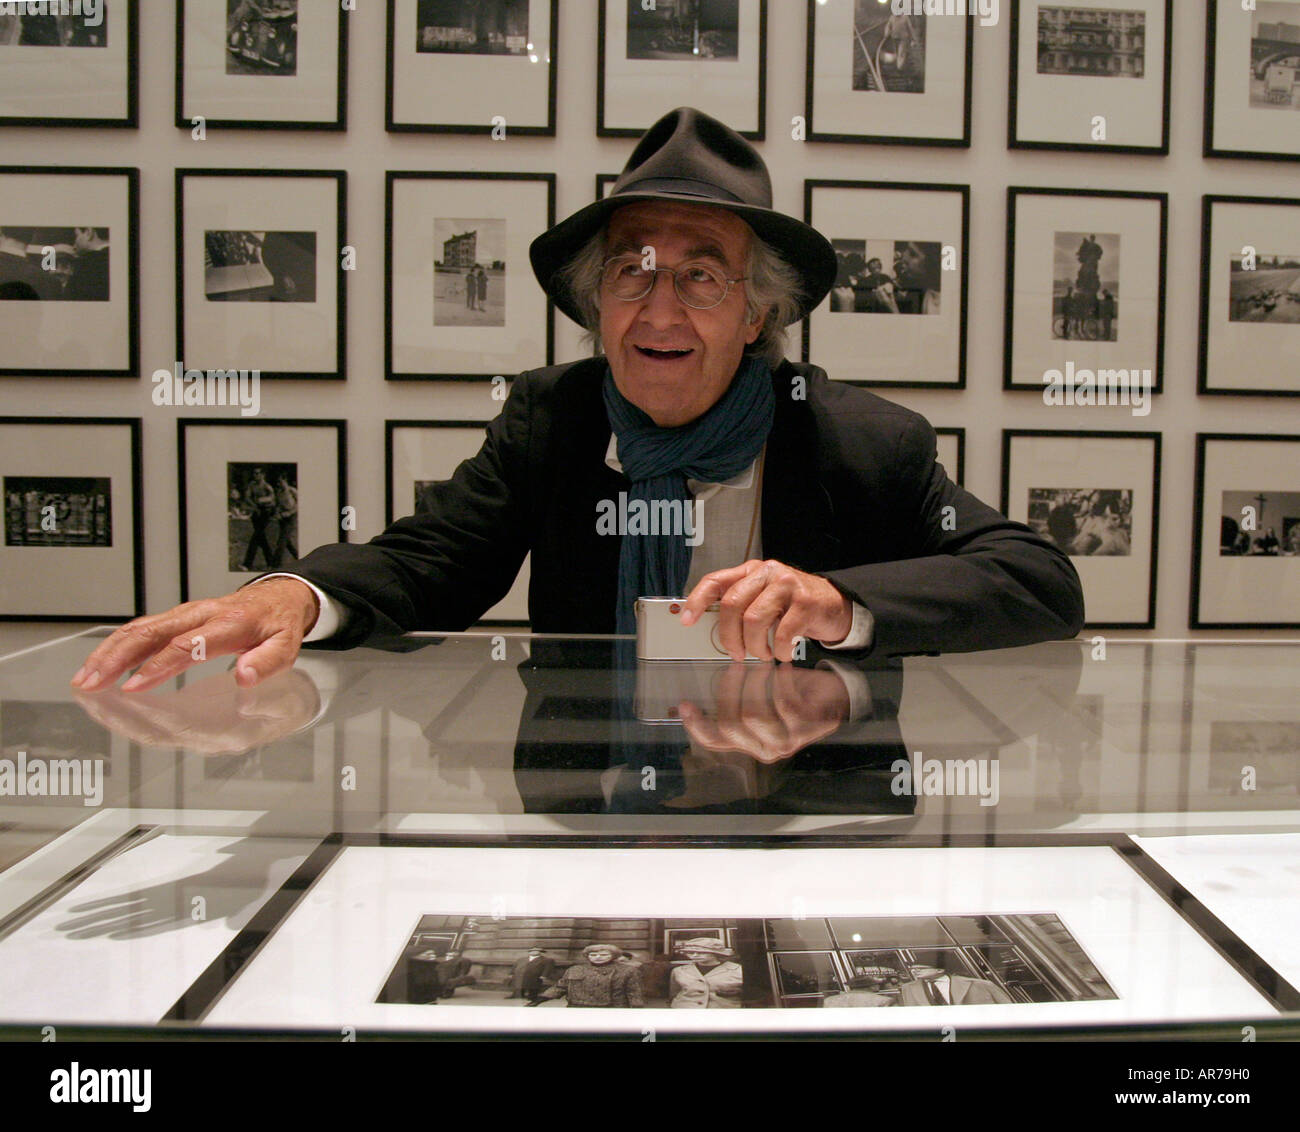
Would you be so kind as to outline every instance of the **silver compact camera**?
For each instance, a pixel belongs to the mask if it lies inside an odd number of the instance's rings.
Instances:
[[[715,603],[707,607],[697,622],[689,627],[682,626],[680,619],[686,603],[682,598],[641,597],[635,604],[637,630],[637,659],[642,660],[665,660],[688,661],[713,660],[730,661],[730,656],[722,647],[718,637],[719,605]],[[747,654],[746,661],[759,659]]]

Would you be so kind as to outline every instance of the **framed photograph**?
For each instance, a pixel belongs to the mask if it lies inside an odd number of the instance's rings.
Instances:
[[[78,418],[0,417],[0,480],[4,504],[4,535],[0,556],[0,619],[90,620],[119,621],[143,614],[144,608],[141,428],[140,418]]]
[[[597,0],[599,13],[597,77],[597,135],[603,137],[638,137],[664,114],[685,103],[715,117],[745,137],[761,141],[765,134],[767,0],[661,0],[650,6],[638,0]]]
[[[528,263],[528,244],[555,221],[556,175],[547,173],[387,172],[385,271],[385,371],[387,380],[436,379],[483,380],[553,363],[555,310],[537,284]]]
[[[831,379],[858,385],[928,388],[964,388],[967,317],[969,187],[964,185],[828,180],[805,180],[804,219],[833,242],[839,266],[836,281],[828,297],[804,320],[802,358],[823,368]]]
[[[607,196],[611,188],[617,181],[620,174],[612,173],[597,173],[595,181],[595,199],[600,200]]]
[[[555,136],[556,119],[557,0],[388,0],[386,95],[386,127],[389,132],[432,132],[510,136]]]
[[[1190,628],[1300,628],[1300,485],[1300,435],[1198,434]]]
[[[176,220],[176,355],[186,368],[257,370],[263,378],[344,379],[346,362],[346,172],[329,170],[177,169],[175,176]]]
[[[1209,0],[1207,18],[1204,141],[1204,156],[1300,161],[1300,0],[1254,0],[1248,7],[1237,0]]]
[[[345,5],[315,4],[297,0],[179,0],[176,11],[176,68],[175,115],[178,128],[192,129],[198,117],[210,128],[345,130],[348,27]]]
[[[958,845],[943,848],[944,869],[933,869],[934,848],[910,845],[736,849],[441,846],[398,837],[379,845],[346,844],[312,883],[313,900],[298,902],[248,964],[188,1004],[209,1026],[353,1026],[365,1031],[566,1032],[653,1030],[701,1033],[894,1031],[951,1021],[973,1026],[1104,1025],[1274,1016],[1290,1000],[1268,990],[1276,973],[1219,925],[1169,898],[1165,879],[1125,837],[1074,845],[1041,838],[997,847]],[[531,948],[541,948],[551,963],[527,970]],[[844,886],[865,870],[872,883]],[[1169,978],[1149,978],[1157,965]]]
[[[964,482],[966,436],[965,427],[936,427],[938,460],[954,483],[960,485]]]
[[[0,376],[55,375],[62,377],[137,377],[139,372],[138,170],[133,168],[28,167],[0,166],[0,329]]]
[[[1203,199],[1198,392],[1202,394],[1300,396],[1300,199],[1205,195]]]
[[[178,421],[178,468],[181,600],[229,593],[261,573],[282,569],[320,544],[347,541],[341,512],[346,503],[346,422],[341,420],[243,420],[207,418]]]
[[[81,5],[63,4],[64,14],[47,11],[52,5],[3,4],[0,16],[0,126],[138,128],[139,37],[137,0],[89,0]]]
[[[1044,189],[1008,187],[1004,365],[1003,388],[1042,391],[1057,373],[1069,388],[1061,404],[1090,404],[1083,390],[1091,381],[1097,404],[1125,404],[1145,415],[1150,410],[1146,394],[1162,392],[1163,373],[1168,199],[1165,193],[1140,193],[1105,190]]]
[[[419,510],[425,493],[438,482],[450,479],[460,463],[476,454],[483,443],[487,421],[388,420],[385,424],[386,511],[385,525]],[[529,621],[527,598],[529,578],[529,562],[527,558],[509,594],[485,614],[479,623],[498,625],[527,625]]]
[[[1010,7],[1011,54],[1008,147],[1014,148],[1168,155],[1169,149],[1171,30],[1173,0],[1089,0],[1064,2],[1012,0]]]
[[[921,4],[882,6],[878,0],[807,0],[806,120],[808,141],[969,147],[971,138],[972,53],[975,18],[937,18],[923,14]]]
[[[1083,584],[1087,628],[1154,628],[1159,505],[1161,435],[1154,432],[1003,430],[1001,509],[1007,517],[1027,525],[1070,556]]]

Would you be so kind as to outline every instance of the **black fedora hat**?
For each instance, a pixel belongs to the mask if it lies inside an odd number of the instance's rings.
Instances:
[[[530,246],[530,261],[539,283],[569,317],[583,325],[580,307],[556,274],[603,225],[616,208],[639,201],[658,201],[715,206],[729,210],[748,223],[754,233],[776,249],[800,276],[802,285],[798,311],[791,322],[802,318],[827,295],[837,274],[836,254],[828,240],[807,224],[772,209],[771,180],[762,158],[748,141],[721,122],[696,109],[683,107],[670,112],[645,131],[607,197],[583,208],[536,238]]]

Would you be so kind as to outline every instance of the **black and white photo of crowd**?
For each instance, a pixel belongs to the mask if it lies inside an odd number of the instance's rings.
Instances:
[[[505,325],[506,221],[502,219],[466,219],[440,218],[434,220],[434,274],[433,323],[437,326],[489,326],[500,327]]]
[[[1028,492],[1028,525],[1067,554],[1076,557],[1101,556],[1126,556],[1131,553],[1132,523],[1132,489],[1060,488],[1030,488]]]
[[[227,0],[226,45],[226,73],[231,75],[294,76],[297,72],[298,38],[298,0]]]
[[[0,227],[0,300],[89,301],[108,301],[110,285],[109,266],[110,232],[108,228],[80,227]]]
[[[28,476],[4,476],[3,483],[5,510],[5,545],[12,547],[108,547],[113,546],[111,504],[111,479],[106,477]]]
[[[1300,721],[1269,721],[1244,719],[1214,720],[1210,725],[1209,789],[1218,793],[1253,796],[1262,794],[1300,796],[1300,760],[1295,756],[1300,749]]]
[[[926,15],[893,14],[890,6],[883,6],[876,0],[855,0],[852,81],[852,90],[898,93],[925,93],[925,76]]]
[[[649,9],[638,0],[627,0],[627,58],[631,60],[736,60],[739,56],[739,0],[659,0]]]
[[[378,996],[377,1002],[482,1007],[715,1009],[884,1007],[1049,1002],[1112,999],[1117,997],[1057,914],[882,917],[730,918],[711,919],[507,917],[422,915]]]
[[[1220,556],[1300,557],[1300,491],[1222,491]]]
[[[526,55],[531,47],[528,35],[529,0],[417,0],[416,49],[418,53],[445,53],[491,55]]]
[[[1041,74],[1104,77],[1143,78],[1145,71],[1145,12],[1138,10],[1104,9],[1039,5],[1038,10],[1037,72]]]
[[[942,246],[939,242],[872,239],[835,239],[831,241],[837,256],[837,277],[830,296],[831,312],[893,314],[939,314],[940,308]]]
[[[262,463],[228,462],[228,570],[249,572],[280,567],[297,558],[298,470],[296,463],[272,462]]]
[[[0,46],[83,47],[106,47],[108,43],[108,0],[102,0],[96,11],[88,5],[82,5],[82,11],[63,14],[30,11],[37,5],[30,5],[27,10],[19,9],[17,13],[0,14]],[[56,9],[60,7],[57,1],[48,7]]]
[[[1054,234],[1052,336],[1058,339],[1117,341],[1120,256],[1120,235],[1112,233],[1085,233],[1066,231]]]
[[[1242,256],[1231,256],[1228,321],[1235,322],[1300,323],[1300,254],[1257,254],[1248,269]]]
[[[312,231],[273,231],[207,230],[204,235],[204,275],[205,297],[210,301],[313,302],[316,298],[316,233]]]
[[[1250,45],[1250,76],[1248,101],[1251,108],[1293,110],[1300,109],[1300,13],[1295,3],[1282,0],[1257,0],[1252,13],[1252,33]]]

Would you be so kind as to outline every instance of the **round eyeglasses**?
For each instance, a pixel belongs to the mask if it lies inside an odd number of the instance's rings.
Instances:
[[[666,267],[646,268],[640,254],[627,254],[610,258],[605,262],[602,278],[604,289],[615,298],[628,302],[640,300],[652,291],[659,272],[666,271],[672,275],[677,296],[686,305],[695,309],[710,309],[724,302],[733,283],[743,281],[746,277],[729,278],[713,267],[699,262],[688,263],[675,269]]]

